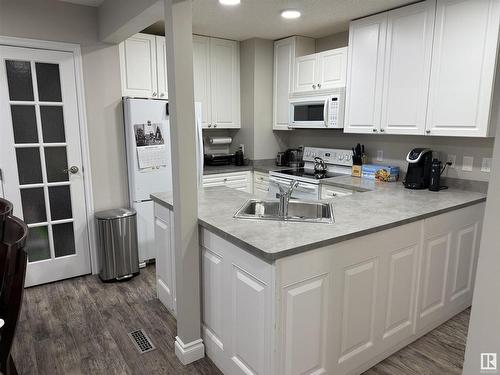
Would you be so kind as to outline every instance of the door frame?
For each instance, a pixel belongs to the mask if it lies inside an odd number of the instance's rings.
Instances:
[[[74,64],[77,101],[80,136],[80,142],[82,157],[82,171],[85,194],[86,222],[92,275],[99,272],[97,252],[97,244],[94,213],[95,211],[92,184],[91,169],[86,108],[83,74],[83,63],[82,59],[81,48],[79,44],[32,39],[3,36],[0,35],[0,45],[7,46],[67,52],[72,53],[74,58]]]

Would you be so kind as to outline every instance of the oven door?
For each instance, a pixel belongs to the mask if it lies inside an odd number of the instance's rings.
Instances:
[[[328,117],[327,109],[328,107],[328,97],[313,97],[315,98],[299,99],[294,99],[290,100],[290,115],[289,128],[323,128],[327,127],[327,123],[325,121]]]
[[[293,199],[306,200],[311,201],[315,201],[319,199],[319,185],[300,181],[296,188],[294,190],[291,197]],[[279,189],[278,185],[282,185],[284,187],[288,187],[293,180],[274,176],[269,176],[269,197],[274,199],[279,198]]]

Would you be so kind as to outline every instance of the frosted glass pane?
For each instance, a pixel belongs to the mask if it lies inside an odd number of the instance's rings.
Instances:
[[[38,183],[42,183],[42,176],[40,156],[40,151],[38,147],[34,148],[16,148],[16,155],[18,171],[19,181],[20,185]]]
[[[38,143],[37,127],[35,110],[35,106],[29,105],[11,105],[11,111],[12,121],[14,133],[14,140],[16,144],[25,143]]]
[[[53,187],[49,187],[49,196],[51,215],[52,220],[59,220],[72,218],[72,211],[70,190],[70,186],[57,186]]]
[[[54,243],[55,256],[58,257],[70,255],[75,254],[75,243],[74,238],[73,223],[68,223],[64,224],[60,224],[54,225],[52,227]]]
[[[8,83],[9,93],[10,100],[17,101],[33,101],[34,99],[30,61],[24,61],[6,60],[7,79]]]
[[[44,143],[52,143],[65,142],[64,120],[63,117],[63,108],[59,106],[41,106],[40,108],[43,138]]]
[[[29,224],[36,223],[45,222],[47,221],[45,204],[45,200],[43,188],[38,188],[20,189],[24,221]]]
[[[53,102],[62,102],[61,87],[59,71],[59,65],[50,63],[35,63],[37,81],[38,91],[38,96],[40,101]]]
[[[27,252],[29,262],[33,262],[51,258],[50,257],[50,248],[48,236],[48,230],[47,226],[42,226],[44,227],[29,228],[26,246],[24,247]]]

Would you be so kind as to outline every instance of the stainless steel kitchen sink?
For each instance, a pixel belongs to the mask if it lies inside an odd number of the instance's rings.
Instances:
[[[279,216],[279,201],[269,200],[250,199],[235,213],[234,217],[240,219],[275,220],[280,221],[308,222],[334,224],[334,218],[333,207],[331,203],[317,202],[310,202],[295,200],[290,200],[288,204],[288,214],[285,216]]]

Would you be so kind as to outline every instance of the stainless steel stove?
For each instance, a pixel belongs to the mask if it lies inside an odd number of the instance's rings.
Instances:
[[[295,180],[300,181],[293,194],[292,198],[314,200],[320,199],[320,190],[319,186],[320,180],[345,175],[351,175],[353,150],[331,149],[323,148],[305,147],[303,155],[304,164],[303,168],[279,170],[270,172],[270,194],[273,198],[279,191],[278,184],[285,185],[289,185],[291,181]],[[326,173],[315,173],[314,166],[316,157],[322,158],[327,168]]]

